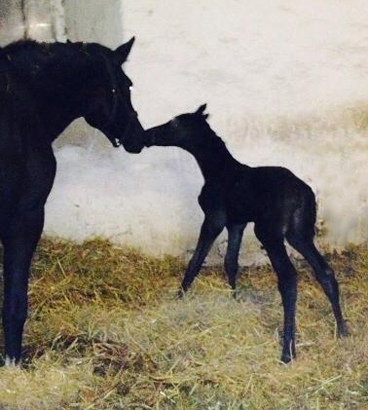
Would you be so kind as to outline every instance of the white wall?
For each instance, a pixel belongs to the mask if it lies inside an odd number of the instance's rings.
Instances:
[[[22,37],[24,33],[24,29],[22,21],[23,17],[21,7],[21,0],[2,0],[0,3],[0,46],[8,43],[18,38]]]
[[[65,38],[65,28],[63,0],[0,0],[0,46],[26,37],[41,41],[47,41],[58,40],[63,41]]]
[[[286,166],[311,184],[318,196],[320,216],[325,222],[328,243],[338,247],[349,241],[357,242],[368,241],[368,190],[367,186],[368,154],[367,112],[368,104],[368,10],[365,1],[313,0],[150,0],[65,0],[64,15],[57,20],[65,20],[68,37],[76,40],[99,41],[113,47],[135,34],[138,40],[125,68],[134,82],[133,102],[145,127],[160,123],[179,113],[194,109],[203,102],[208,102],[212,127],[221,135],[236,158],[251,165],[269,164]],[[117,242],[140,247],[147,252],[181,254],[194,246],[202,215],[196,200],[203,181],[195,162],[188,154],[173,148],[152,148],[137,156],[110,148],[101,135],[80,123],[72,126],[56,145],[59,165],[55,187],[47,206],[46,232],[78,239],[98,234],[109,237]],[[247,240],[247,254],[253,260],[259,256],[258,245],[252,240]]]
[[[350,2],[306,0],[253,0],[245,2],[240,0],[160,0],[122,0],[123,19],[126,37],[137,35],[137,46],[126,69],[135,82],[135,102],[145,126],[152,126],[182,112],[195,109],[201,102],[208,102],[212,127],[222,136],[235,157],[251,165],[278,164],[288,167],[311,184],[318,196],[320,217],[324,219],[330,245],[342,245],[350,241],[356,242],[367,241],[368,233],[368,116],[368,9],[365,1],[355,0]],[[155,148],[140,159],[146,165],[146,174],[162,172],[169,184],[180,183],[190,191],[190,208],[183,220],[190,220],[193,211],[196,225],[200,217],[194,198],[201,187],[201,179],[189,155],[168,148]],[[177,205],[182,200],[188,201],[187,193],[170,195],[166,193],[157,198],[157,207],[165,207],[167,214],[174,215],[183,208]],[[183,229],[185,222],[176,227],[166,225],[162,219],[151,221],[147,219],[147,223],[169,231],[171,236],[183,237],[192,233],[192,224]],[[173,250],[170,242],[166,250]]]
[[[122,42],[123,36],[123,24],[121,16],[121,1],[119,0],[64,0],[65,22],[68,38],[73,41],[82,41],[99,42],[109,47],[117,47]]]

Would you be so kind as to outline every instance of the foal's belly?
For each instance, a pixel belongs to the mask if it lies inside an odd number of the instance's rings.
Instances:
[[[271,188],[269,189],[253,189],[252,192],[247,192],[247,190],[231,192],[226,196],[226,205],[227,217],[230,223],[237,223],[242,224],[250,222],[260,222],[265,223],[270,222],[281,221],[288,217],[291,211],[295,206],[293,199],[282,194],[283,189],[278,190]]]

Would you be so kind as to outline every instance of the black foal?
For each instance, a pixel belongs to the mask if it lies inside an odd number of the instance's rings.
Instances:
[[[330,301],[336,320],[339,337],[347,335],[347,331],[340,307],[338,285],[332,269],[316,248],[313,241],[316,216],[316,201],[311,188],[287,169],[280,167],[260,167],[254,168],[241,164],[232,157],[224,143],[210,127],[206,121],[208,115],[204,113],[207,105],[203,105],[195,113],[183,114],[163,125],[149,129],[146,133],[146,146],[175,146],[185,149],[193,155],[198,163],[205,180],[204,186],[199,197],[199,203],[205,215],[196,250],[186,270],[179,293],[180,297],[186,292],[199,272],[202,264],[216,238],[226,226],[228,233],[228,245],[225,260],[225,268],[231,288],[235,291],[238,266],[238,258],[243,232],[248,222],[255,222],[255,234],[266,250],[278,277],[278,285],[284,309],[284,335],[281,361],[288,362],[295,356],[295,316],[297,293],[297,273],[287,254],[284,242],[285,238],[297,251],[301,253],[312,267],[316,277]]]

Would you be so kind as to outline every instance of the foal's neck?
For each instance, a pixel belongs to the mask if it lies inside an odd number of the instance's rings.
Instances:
[[[206,131],[207,136],[204,143],[192,150],[191,151],[197,162],[206,181],[209,179],[221,178],[227,173],[239,165],[239,161],[235,160],[220,137],[218,137],[214,131],[209,127]]]

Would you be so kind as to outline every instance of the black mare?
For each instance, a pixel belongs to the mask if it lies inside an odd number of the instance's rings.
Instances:
[[[345,336],[347,331],[340,307],[338,285],[333,271],[325,259],[317,250],[313,241],[316,216],[316,201],[311,188],[287,169],[280,167],[261,167],[253,168],[240,163],[233,158],[222,141],[210,127],[206,121],[208,115],[204,114],[205,104],[194,113],[181,115],[165,124],[146,130],[147,146],[177,146],[191,153],[198,163],[206,182],[199,197],[199,203],[205,215],[196,250],[186,270],[179,293],[180,297],[186,292],[199,272],[200,268],[214,241],[226,226],[228,233],[228,245],[225,260],[225,268],[230,284],[235,293],[238,265],[238,256],[244,229],[249,221],[255,223],[255,234],[266,250],[278,277],[278,285],[284,309],[284,331],[282,355],[281,360],[288,363],[295,354],[295,316],[297,292],[297,273],[287,254],[284,243],[285,239],[298,251],[302,254],[312,267],[318,280],[331,303],[336,320],[339,336]]]
[[[126,60],[134,43],[134,38],[114,51],[96,43],[39,43],[32,41],[19,41],[0,49],[0,239],[3,245],[4,257],[4,290],[3,321],[6,363],[11,364],[20,360],[23,328],[27,313],[27,294],[29,271],[32,256],[40,237],[44,222],[44,206],[53,184],[56,168],[56,163],[51,144],[70,123],[81,116],[92,126],[102,131],[115,147],[122,144],[127,151],[138,153],[143,147],[143,129],[132,106],[130,92],[132,83],[122,70],[122,65]]]

